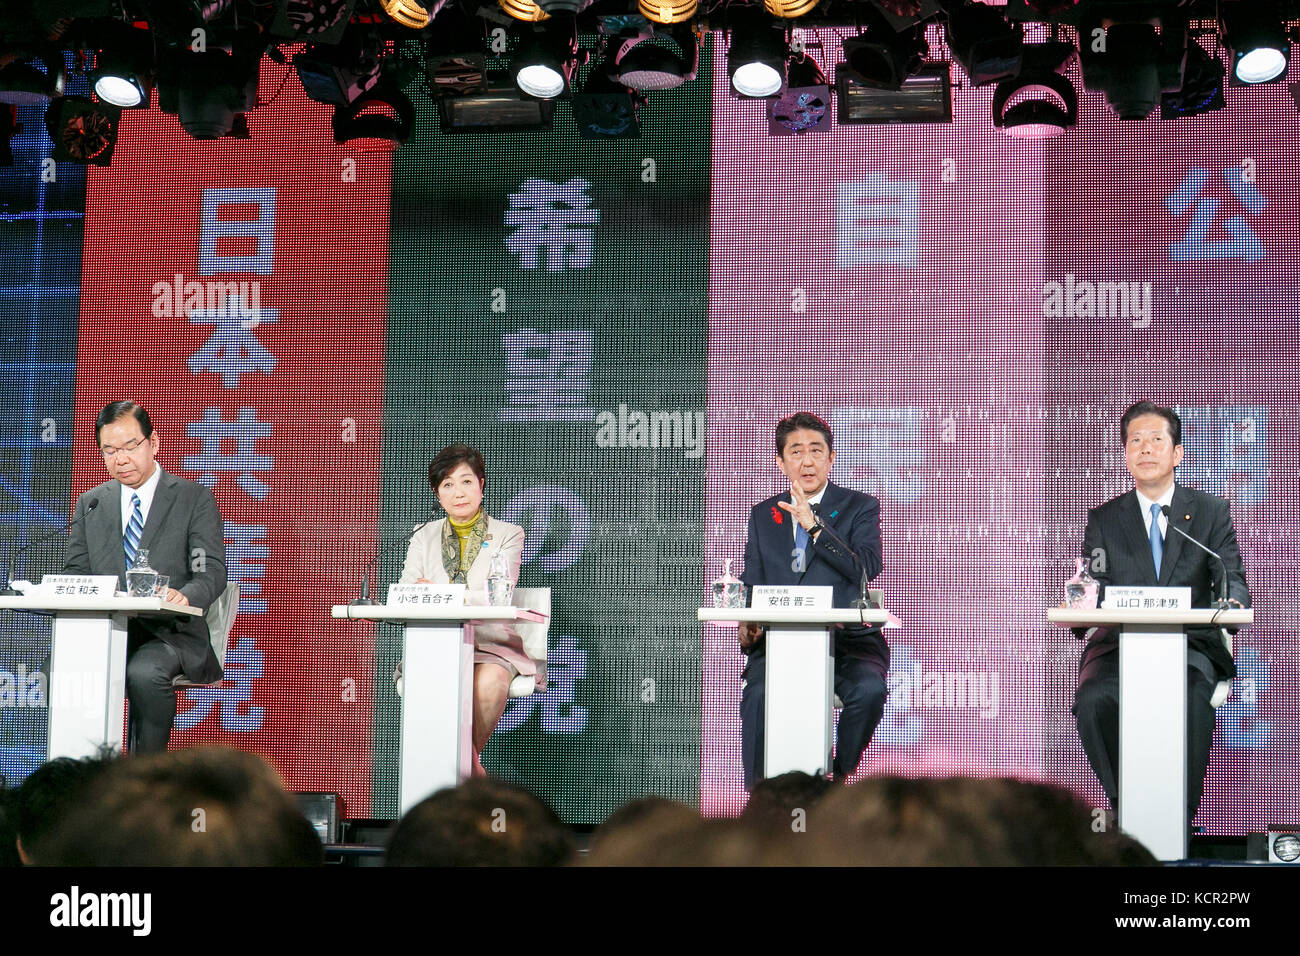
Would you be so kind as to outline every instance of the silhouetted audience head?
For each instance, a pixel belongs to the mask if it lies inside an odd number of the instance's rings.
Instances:
[[[824,777],[799,771],[791,771],[786,773],[759,781],[751,790],[748,802],[741,817],[756,823],[778,825],[787,831],[801,811],[804,815],[835,786]]]
[[[573,838],[568,829],[544,802],[523,789],[492,778],[476,778],[455,787],[441,790],[417,804],[401,818],[388,843],[386,863],[390,866],[556,866],[568,863],[574,852]]]
[[[24,863],[37,864],[44,862],[44,846],[52,837],[57,835],[69,814],[84,807],[89,789],[118,759],[115,752],[110,751],[98,757],[75,758],[63,757],[48,761],[31,773],[12,797],[12,820],[18,852]]]
[[[691,829],[701,820],[698,812],[685,804],[660,796],[648,796],[629,801],[610,814],[591,836],[590,853],[614,854],[635,853],[642,844],[646,833],[659,833],[676,829]]]
[[[816,865],[871,865],[894,866],[935,865],[996,866],[1086,865],[1153,865],[1156,861],[1140,844],[1106,827],[1104,816],[1066,789],[1055,785],[1007,778],[909,778],[881,776],[868,779],[827,796],[810,814],[809,840],[796,847],[800,862]]]
[[[88,792],[84,808],[69,815],[59,830],[42,844],[40,862],[52,865],[85,866],[110,865],[198,866],[294,866],[322,864],[324,847],[273,769],[259,756],[232,749],[203,747],[129,758],[116,762],[95,781]]]
[[[631,867],[636,866],[753,866],[771,863],[767,840],[752,827],[739,820],[702,818],[694,814],[688,818],[672,808],[659,808],[643,818],[637,826],[623,826],[593,843],[585,864],[589,866]]]

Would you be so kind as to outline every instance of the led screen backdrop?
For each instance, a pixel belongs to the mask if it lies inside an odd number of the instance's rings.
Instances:
[[[1095,94],[1084,94],[1080,127],[1051,145],[1015,145],[989,125],[989,90],[956,89],[951,125],[840,127],[799,137],[769,138],[762,105],[734,100],[706,55],[697,82],[650,99],[640,140],[579,140],[562,102],[552,131],[476,137],[443,135],[425,108],[411,141],[389,156],[341,150],[329,137],[329,113],[268,62],[249,140],[195,143],[158,111],[126,113],[112,167],[42,179],[38,115],[15,142],[16,167],[0,171],[0,292],[5,296],[3,554],[60,525],[74,495],[102,480],[90,424],[103,402],[132,393],[154,408],[165,469],[213,484],[225,517],[232,577],[243,591],[223,684],[182,696],[176,743],[220,742],[265,754],[295,789],[341,792],[353,818],[395,814],[398,629],[330,621],[327,608],[355,596],[363,569],[380,548],[378,587],[397,579],[407,533],[430,514],[427,462],[447,442],[469,440],[488,458],[487,510],[526,529],[522,585],[553,588],[549,690],[511,702],[483,758],[489,769],[545,795],[570,822],[596,823],[629,797],[659,792],[722,814],[740,808],[739,655],[733,631],[698,626],[694,613],[725,556],[740,560],[749,505],[781,488],[771,440],[775,420],[800,407],[826,416],[837,432],[833,480],[881,498],[885,569],[877,581],[893,611],[891,698],[862,772],[1018,774],[1056,779],[1099,801],[1069,715],[1079,643],[1044,623],[1043,608],[1059,601],[1088,507],[1129,487],[1117,449],[1119,412],[1143,396],[1179,406],[1188,454],[1180,479],[1231,498],[1260,623],[1237,637],[1238,681],[1220,716],[1201,823],[1214,833],[1258,829],[1300,813],[1288,758],[1296,733],[1297,408],[1289,363],[1296,316],[1297,173],[1287,159],[1298,116],[1284,86],[1229,91],[1227,111],[1177,123],[1118,124]],[[43,758],[43,713],[2,696],[41,665],[49,631],[9,613],[0,618],[0,772],[18,781]],[[62,560],[60,543],[36,546],[19,568],[33,574]]]

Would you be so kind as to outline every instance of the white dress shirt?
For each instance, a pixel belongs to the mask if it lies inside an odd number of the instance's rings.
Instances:
[[[1157,499],[1151,499],[1145,496],[1141,491],[1137,491],[1137,495],[1142,512],[1146,532],[1149,540],[1152,519],[1151,504],[1158,504],[1162,506],[1171,506],[1176,486],[1176,483],[1171,483],[1170,487]],[[1159,517],[1161,538],[1166,538],[1168,521],[1162,512]]]

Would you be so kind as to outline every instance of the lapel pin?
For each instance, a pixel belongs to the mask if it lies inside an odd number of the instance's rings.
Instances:
[[[1184,520],[1186,521],[1190,521],[1191,517],[1191,515],[1189,514],[1185,514],[1184,516]]]

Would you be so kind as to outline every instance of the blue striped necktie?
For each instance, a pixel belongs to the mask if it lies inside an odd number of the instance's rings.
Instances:
[[[139,547],[143,526],[143,521],[140,496],[134,493],[132,497],[133,505],[133,510],[123,537],[123,544],[126,561],[126,566],[129,570],[133,565]]]

